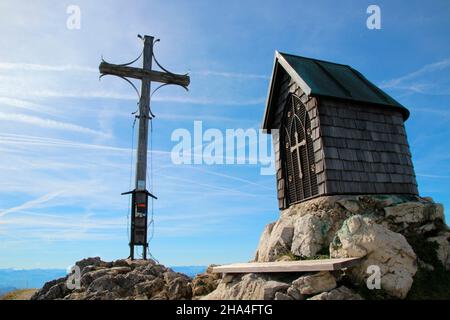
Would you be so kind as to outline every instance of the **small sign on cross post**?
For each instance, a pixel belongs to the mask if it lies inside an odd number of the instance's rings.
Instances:
[[[148,197],[157,198],[147,190],[147,156],[148,134],[148,126],[149,122],[154,116],[150,109],[151,87],[151,82],[159,82],[163,85],[172,84],[181,86],[187,90],[190,80],[189,75],[181,75],[172,73],[163,68],[155,58],[153,50],[154,45],[158,40],[154,41],[154,37],[145,35],[147,36],[137,36],[144,41],[144,46],[142,54],[143,60],[143,68],[130,67],[131,64],[138,60],[140,56],[135,60],[127,64],[110,64],[103,60],[99,65],[99,69],[101,76],[108,75],[114,75],[122,78],[133,85],[128,78],[141,80],[141,88],[139,102],[139,114],[135,117],[139,118],[137,155],[135,181],[135,189],[121,194],[132,194],[131,215],[130,258],[134,259],[135,246],[143,246],[143,259],[147,259],[147,252],[148,246],[147,235]],[[152,63],[153,59],[163,71],[152,70]]]

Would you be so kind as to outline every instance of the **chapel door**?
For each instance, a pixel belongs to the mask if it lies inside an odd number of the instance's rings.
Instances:
[[[311,138],[311,125],[308,113],[304,105],[298,96],[292,94],[288,100],[286,107],[282,129],[282,139],[285,178],[287,191],[287,201],[288,205],[311,197],[318,193],[317,180],[315,170],[315,164],[312,139]]]

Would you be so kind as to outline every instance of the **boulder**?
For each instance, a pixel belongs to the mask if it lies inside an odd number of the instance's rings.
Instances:
[[[361,264],[351,269],[350,274],[359,282],[365,283],[370,273],[367,272],[369,266],[377,266],[380,268],[381,286],[387,293],[393,296],[401,298],[405,298],[413,282],[413,278],[417,270],[416,256],[413,250],[406,240],[404,236],[398,233],[391,231],[384,226],[377,224],[373,219],[359,215],[355,215],[346,220],[341,228],[337,233],[333,242],[330,246],[330,252],[331,256],[336,258],[343,257],[366,257]]]
[[[135,287],[135,291],[136,295],[143,296],[147,296],[145,297],[150,298],[153,296],[157,295],[164,287],[165,283],[163,279],[161,278],[154,278],[154,279],[143,282],[138,283]]]
[[[142,299],[191,299],[192,295],[192,290],[189,277],[158,264],[151,260],[132,261],[123,259],[111,262],[105,262],[100,260],[100,258],[87,258],[76,263],[82,270],[80,282],[81,287],[73,290],[68,289],[66,283],[67,277],[61,278],[47,283],[31,298],[35,300],[67,299],[82,300],[100,300],[123,299],[127,300]]]
[[[108,273],[117,275],[118,274],[125,274],[131,271],[132,270],[127,264],[127,266],[113,267],[109,269],[108,268]]]
[[[305,296],[300,293],[298,289],[297,289],[292,286],[287,289],[287,294],[293,298],[295,300],[305,300]]]
[[[215,290],[200,299],[209,300],[267,300],[274,299],[277,292],[285,292],[290,284],[282,282],[268,279],[266,276],[258,274],[247,274],[237,278],[231,282],[225,283],[221,281]]]
[[[335,232],[339,229],[345,219],[352,214],[352,211],[347,210],[345,206],[350,208],[350,204],[340,201],[349,198],[348,203],[357,198],[354,196],[326,196],[293,205],[282,212],[279,220],[266,226],[261,236],[256,254],[255,261],[262,262],[279,260],[284,255],[292,254],[297,256],[310,257],[318,254],[323,248],[327,248],[333,237]],[[350,210],[355,210],[352,206]]]
[[[385,213],[384,222],[389,229],[398,232],[405,232],[407,231],[415,233],[424,234],[439,229],[445,222],[443,210],[443,205],[425,201],[409,201],[391,206],[389,206],[384,208]]]
[[[281,291],[286,291],[289,286],[289,284],[283,282],[271,280],[264,282],[263,289],[263,300],[271,300],[275,298],[276,293],[278,293]]]
[[[331,273],[327,272],[320,272],[313,274],[299,277],[298,279],[292,282],[292,287],[298,290],[299,293],[303,295],[311,295],[316,294],[320,292],[332,290],[337,286],[336,281],[334,277]]]
[[[294,231],[291,251],[294,255],[308,257],[314,256],[321,250],[325,243],[328,227],[324,220],[313,214],[310,213],[298,218],[294,223]]]
[[[173,300],[183,300],[192,298],[192,288],[190,284],[190,278],[184,275],[178,274],[178,277],[169,277],[170,280],[165,283],[164,291],[166,292],[166,299]]]
[[[106,268],[102,268],[102,269],[85,272],[82,273],[81,280],[80,279],[81,284],[83,287],[87,287],[96,279],[108,274],[109,270]],[[90,269],[89,266],[88,266],[83,269],[83,270]]]
[[[309,300],[363,300],[363,298],[358,294],[354,292],[348,288],[344,286],[341,286],[328,292],[323,292],[308,299]]]
[[[90,258],[83,259],[75,263],[75,265],[79,267],[81,272],[83,272],[83,269],[88,266],[101,267],[111,267],[111,263],[106,262],[102,261],[100,257],[88,257]]]
[[[357,198],[353,199],[354,198],[344,198],[342,199],[337,201],[337,203],[343,207],[346,210],[354,214],[356,214],[360,212],[361,211],[361,207],[360,202]]]
[[[90,285],[87,288],[87,292],[90,293],[105,291],[113,291],[116,287],[115,278],[112,276],[114,275],[106,274],[92,281]]]
[[[129,261],[131,260],[125,259],[119,259],[112,262],[112,267],[129,267]]]
[[[48,289],[48,290],[43,296],[39,297],[38,301],[39,300],[52,300],[61,299],[70,292],[68,288],[67,287],[65,282],[61,282],[57,284],[56,284]]]
[[[407,202],[395,205],[396,206],[389,206],[384,208],[385,213],[387,218],[392,219],[394,223],[407,223],[407,224],[423,222],[430,221],[437,219],[444,220],[443,210],[443,206],[441,204],[429,203],[424,203],[415,201],[413,202]]]
[[[215,265],[210,265],[204,273],[198,275],[193,279],[191,284],[192,286],[192,292],[195,297],[206,295],[216,289],[221,278],[221,274],[217,273],[212,273],[212,269]],[[222,281],[226,281],[231,282],[233,277],[230,275],[225,275]]]
[[[224,283],[229,283],[233,281],[235,279],[236,275],[237,274],[224,274],[221,281]]]
[[[279,219],[275,224],[269,224],[265,229],[261,237],[255,259],[255,261],[263,262],[264,261],[274,261],[280,256],[284,254],[289,253],[291,248],[292,240],[294,229],[291,219],[287,217]]]
[[[276,292],[274,300],[294,300],[290,295],[280,292]]]

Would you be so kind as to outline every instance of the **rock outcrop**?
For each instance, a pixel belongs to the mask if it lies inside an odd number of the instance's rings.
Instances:
[[[350,270],[350,274],[359,282],[364,283],[371,274],[367,272],[368,268],[372,266],[379,268],[380,272],[381,288],[391,295],[400,298],[405,298],[412,285],[414,276],[417,270],[416,255],[404,236],[398,233],[391,231],[382,225],[376,223],[373,219],[359,215],[354,215],[346,220],[341,228],[336,234],[333,242],[330,247],[330,253],[331,257],[366,257],[360,265],[356,266]]]
[[[231,276],[226,279],[222,279],[215,291],[201,298],[205,300],[270,300],[275,299],[275,295],[279,292],[284,294],[289,287],[289,283],[274,280],[264,275],[256,274],[248,274],[242,275]]]
[[[363,299],[359,294],[355,293],[351,290],[344,286],[339,287],[328,292],[323,292],[308,299],[309,300],[363,300]]]
[[[336,283],[336,279],[328,272],[320,272],[315,274],[307,275],[303,276],[292,282],[292,287],[297,290],[300,294],[305,295],[310,295],[319,293],[331,290],[335,288],[337,284]]]
[[[212,273],[212,269],[215,265],[209,265],[205,272],[196,276],[192,281],[192,291],[194,299],[197,299],[208,294],[216,289],[222,277],[221,274],[216,273]]]
[[[450,269],[450,232],[445,223],[443,206],[433,202],[432,198],[398,195],[370,195],[346,196],[324,196],[293,205],[282,212],[278,220],[266,226],[260,238],[254,261],[263,262],[286,260],[355,257],[364,257],[361,264],[343,271],[331,274],[327,272],[304,274],[298,274],[296,279],[284,279],[281,285],[270,286],[275,282],[280,283],[279,276],[272,274],[225,275],[219,282],[216,290],[203,297],[207,299],[256,299],[301,300],[305,299],[318,300],[360,299],[364,297],[407,298],[408,294],[415,283],[416,275],[420,271],[420,277],[414,290],[414,296],[422,290],[416,286],[426,286],[427,282],[423,272]],[[366,287],[370,276],[379,267],[380,289]],[[446,279],[450,279],[450,274],[445,274]],[[267,285],[275,290],[265,289]],[[442,291],[446,292],[446,287],[442,287]]]
[[[53,300],[57,299],[84,300],[145,300],[150,299],[154,300],[159,299],[168,300],[191,299],[192,295],[191,279],[186,275],[172,271],[172,270],[161,265],[152,260],[118,260],[111,262],[105,262],[97,257],[78,261],[75,265],[79,267],[80,272],[79,287],[72,287],[68,276],[48,282],[38,291],[33,295],[32,300]]]
[[[76,263],[80,271],[80,288],[68,288],[68,276],[47,283],[31,298],[36,300],[57,299],[207,299],[229,300],[240,299],[262,300],[266,299],[285,300],[354,300],[380,298],[413,299],[450,298],[450,232],[445,223],[443,207],[429,198],[394,195],[360,195],[356,196],[325,196],[293,205],[282,212],[278,220],[266,226],[260,238],[254,261],[265,262],[285,260],[362,257],[360,264],[347,269],[327,272],[286,273],[214,274],[211,265],[205,272],[192,279],[152,261],[141,261],[119,260],[107,263],[98,258],[87,258]]]
[[[350,289],[343,286],[336,288],[337,284],[337,280],[336,276],[328,272],[321,272],[303,275],[293,274],[257,274],[253,273],[244,275],[226,275],[219,284],[217,288],[209,294],[200,298],[206,300],[275,300],[304,300],[308,299],[317,300],[342,300],[346,299],[357,300],[361,300],[362,297]]]

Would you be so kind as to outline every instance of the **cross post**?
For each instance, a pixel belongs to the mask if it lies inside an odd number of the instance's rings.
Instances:
[[[135,189],[121,194],[132,194],[131,215],[130,259],[134,259],[135,246],[143,246],[143,260],[147,258],[148,241],[147,239],[148,217],[148,197],[157,198],[147,190],[147,159],[148,131],[149,121],[154,116],[150,109],[151,87],[151,81],[158,82],[165,84],[172,84],[179,85],[187,89],[190,79],[188,75],[181,75],[172,73],[161,67],[154,57],[153,49],[155,41],[153,36],[138,37],[144,40],[143,57],[143,68],[137,68],[128,66],[132,63],[121,65],[112,64],[102,61],[99,66],[99,70],[102,76],[107,75],[114,75],[122,78],[131,83],[128,78],[141,80],[141,87],[139,103],[139,113],[136,117],[139,119],[138,126],[138,141],[136,161]],[[152,70],[152,63],[153,59],[165,72]]]

